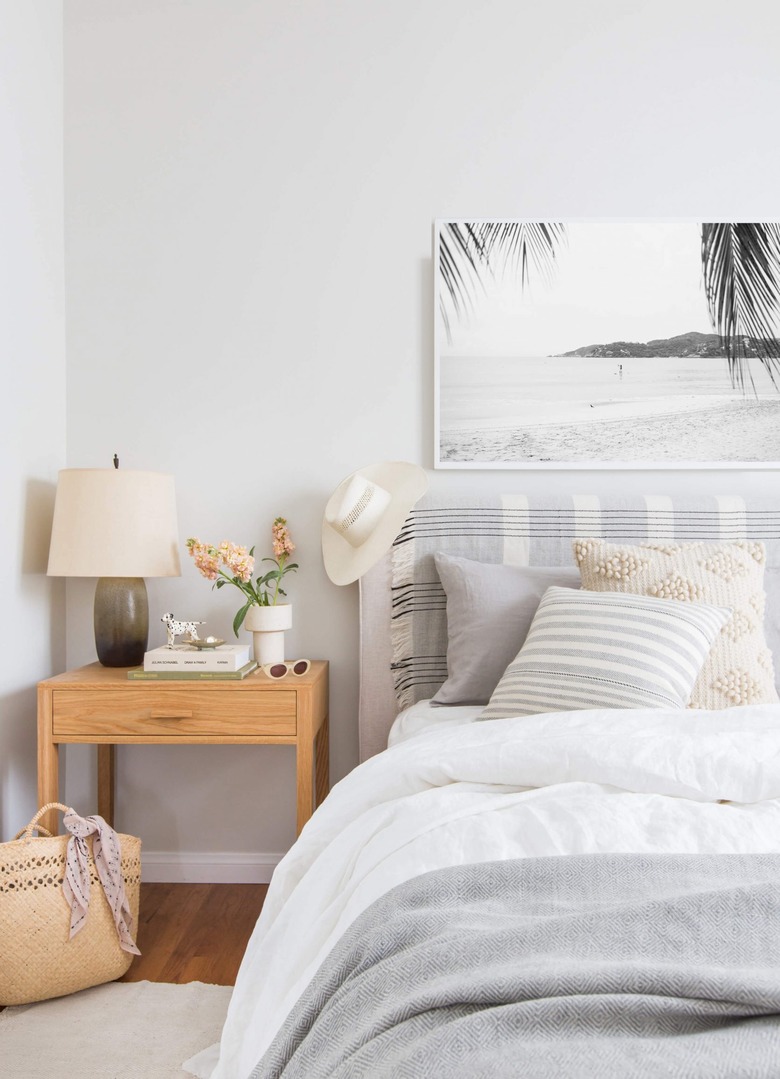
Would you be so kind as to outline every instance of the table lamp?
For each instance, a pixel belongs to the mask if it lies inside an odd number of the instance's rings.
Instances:
[[[116,456],[113,469],[67,469],[59,471],[48,566],[48,576],[98,577],[94,603],[94,625],[97,654],[100,663],[109,668],[141,664],[148,645],[148,601],[144,577],[180,576],[174,483],[173,476],[154,472],[119,469]]]

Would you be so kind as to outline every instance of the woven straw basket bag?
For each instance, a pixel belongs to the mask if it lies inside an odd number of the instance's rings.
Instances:
[[[120,947],[117,931],[109,905],[98,878],[92,852],[92,836],[86,840],[89,849],[90,899],[86,925],[69,940],[71,911],[62,889],[69,835],[50,836],[37,822],[47,810],[54,808],[67,812],[69,808],[59,803],[51,803],[40,810],[15,840],[0,844],[0,1006],[25,1004],[71,993],[122,977],[134,957]],[[140,838],[120,833],[121,867],[134,927],[138,924],[140,881]],[[44,836],[33,836],[33,831],[44,832]]]

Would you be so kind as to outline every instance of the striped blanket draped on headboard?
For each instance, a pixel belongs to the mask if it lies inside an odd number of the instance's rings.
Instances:
[[[394,545],[392,557],[392,617],[393,675],[397,699],[401,708],[433,695],[447,677],[446,657],[447,647],[446,600],[432,557],[438,551],[484,562],[542,566],[573,566],[572,539],[594,537],[633,543],[660,539],[672,541],[759,539],[766,544],[768,566],[780,566],[780,499],[761,503],[734,496],[684,497],[650,496],[530,496],[512,494],[488,497],[427,496],[412,510]]]

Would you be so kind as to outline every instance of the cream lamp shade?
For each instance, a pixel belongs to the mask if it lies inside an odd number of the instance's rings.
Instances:
[[[48,576],[99,577],[95,598],[95,628],[98,657],[105,666],[130,666],[141,662],[148,643],[148,604],[143,577],[180,576],[174,483],[172,475],[115,468],[105,469],[67,469],[59,471],[48,566]]]

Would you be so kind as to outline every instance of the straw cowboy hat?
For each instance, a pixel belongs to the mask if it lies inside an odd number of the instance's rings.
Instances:
[[[404,462],[383,462],[362,468],[348,476],[339,484],[326,505],[322,529],[322,550],[326,573],[335,584],[344,585],[355,581],[377,563],[399,533],[410,510],[427,489],[428,483],[425,473],[419,466]]]

